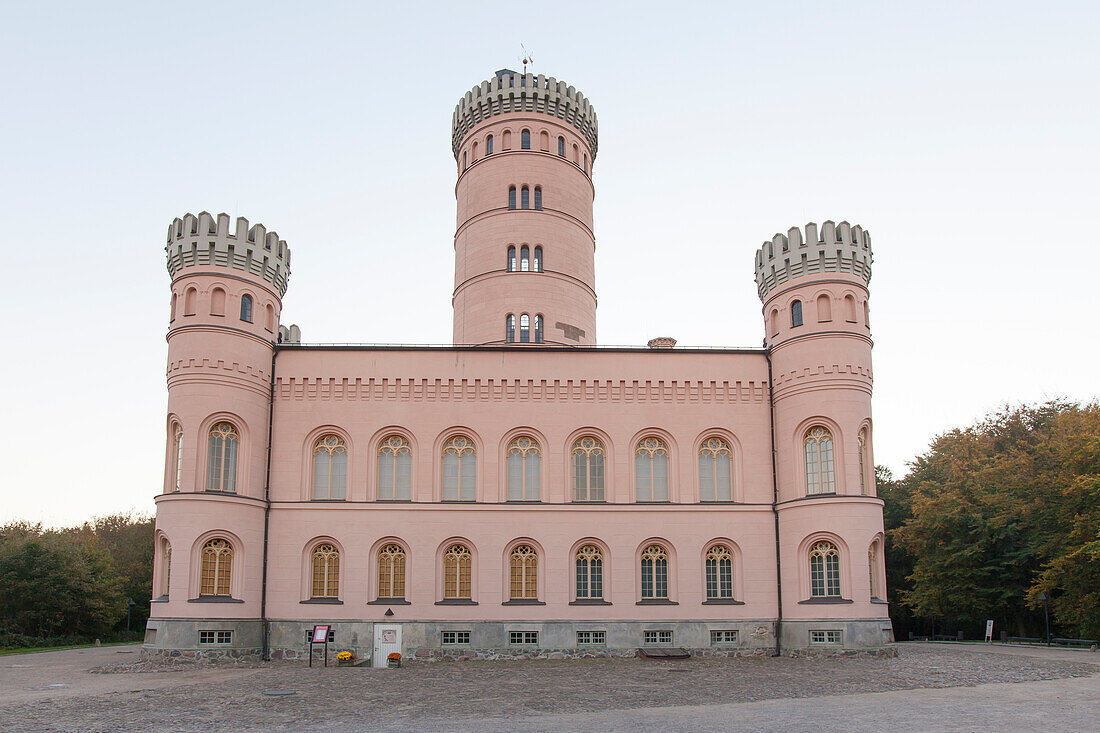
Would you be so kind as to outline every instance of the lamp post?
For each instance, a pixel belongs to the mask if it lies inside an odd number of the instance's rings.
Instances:
[[[1047,646],[1050,646],[1051,641],[1049,625],[1049,603],[1047,594],[1044,591],[1038,598],[1044,602],[1044,610],[1046,630],[1046,640]]]
[[[136,604],[132,598],[128,598],[127,603],[127,632],[129,633],[131,630],[131,617],[132,609]]]

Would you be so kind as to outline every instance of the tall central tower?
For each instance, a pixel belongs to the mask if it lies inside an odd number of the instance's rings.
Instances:
[[[566,345],[594,345],[596,341],[592,166],[597,150],[598,130],[595,110],[581,93],[554,78],[503,70],[465,94],[454,111],[451,142],[458,166],[453,340],[454,344],[539,343]]]

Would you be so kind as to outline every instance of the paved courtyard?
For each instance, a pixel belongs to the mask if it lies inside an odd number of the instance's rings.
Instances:
[[[510,730],[555,731],[597,727],[610,731],[637,730],[643,726],[671,730],[714,731],[753,729],[879,731],[885,726],[925,730],[1094,730],[1100,717],[1100,653],[961,645],[902,644],[898,658],[776,659],[695,659],[682,662],[657,662],[629,659],[502,662],[447,662],[409,665],[397,671],[356,668],[307,668],[294,662],[239,668],[190,663],[166,668],[135,664],[138,647],[113,647],[0,657],[0,731],[231,731]],[[294,690],[296,694],[283,697],[263,696],[264,690]],[[90,673],[91,668],[109,669],[114,673]]]

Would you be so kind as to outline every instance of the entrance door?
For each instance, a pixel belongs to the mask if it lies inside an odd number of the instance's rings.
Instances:
[[[388,654],[395,652],[401,653],[401,624],[375,624],[374,629],[374,641],[372,659],[372,667],[386,667]]]

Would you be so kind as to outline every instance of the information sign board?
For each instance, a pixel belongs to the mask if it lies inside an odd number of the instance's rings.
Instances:
[[[313,630],[312,639],[312,643],[324,643],[327,641],[328,633],[330,626],[328,625],[315,625]]]
[[[985,634],[985,642],[992,642],[994,620],[987,620]]]

